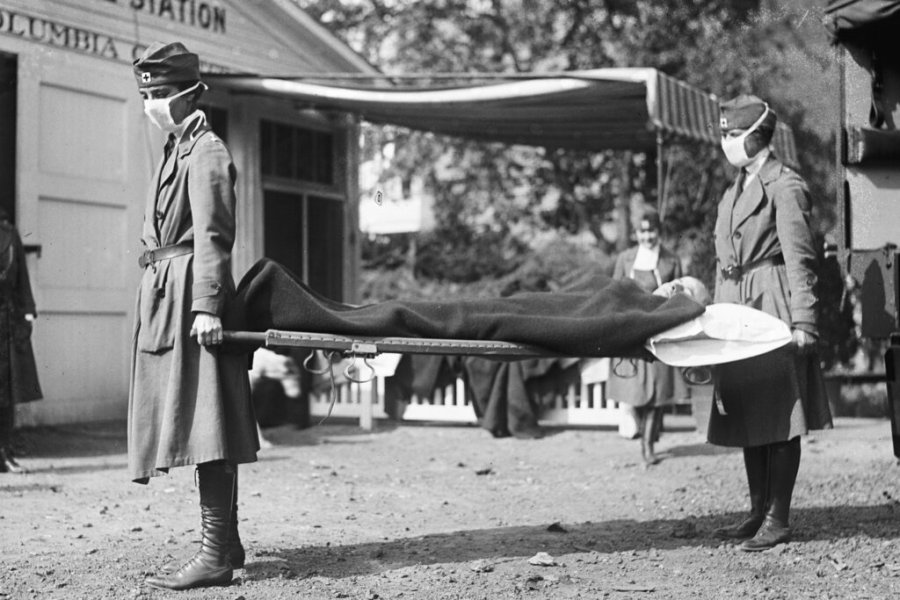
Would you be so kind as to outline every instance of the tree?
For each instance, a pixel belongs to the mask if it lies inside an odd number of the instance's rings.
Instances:
[[[766,98],[795,133],[802,171],[816,200],[814,222],[821,234],[834,224],[833,153],[837,117],[836,68],[821,22],[823,9],[816,0],[294,0],[385,73],[460,73],[459,82],[469,83],[464,74],[550,72],[607,67],[652,67],[723,98],[751,92]],[[689,266],[688,270],[712,286],[715,266],[711,235],[717,202],[732,175],[718,148],[697,144],[672,144],[663,157],[633,152],[593,153],[499,146],[386,127],[367,129],[365,151],[375,151],[389,141],[397,147],[391,173],[407,178],[416,173],[427,180],[436,198],[437,228],[418,247],[426,262],[418,274],[466,281],[483,276],[506,277],[517,268],[534,269],[524,248],[534,248],[550,235],[564,240],[591,232],[602,250],[612,253],[629,243],[630,213],[644,202],[656,202],[656,159],[666,164],[665,235]],[[840,289],[830,269],[823,270],[825,289]],[[835,340],[846,339],[846,330],[832,331]],[[423,78],[419,84],[453,82]]]
[[[824,37],[817,44],[810,26],[817,23],[801,2],[784,4],[729,0],[637,0],[633,1],[549,0],[297,0],[304,8],[386,73],[528,73],[604,67],[650,66],[723,97],[751,91],[771,99],[785,120],[793,124],[804,147],[801,159],[819,197],[832,187],[825,174],[833,159],[826,132],[805,126],[807,100],[791,81],[803,73],[821,73],[829,62]],[[508,227],[509,235],[528,236],[525,232],[555,229],[564,232],[593,231],[602,246],[614,246],[600,235],[598,226],[615,208],[626,209],[628,204],[611,195],[611,189],[627,195],[638,185],[653,192],[655,157],[612,152],[599,154],[507,148],[382,127],[372,138],[372,142],[397,141],[396,171],[418,172],[445,189],[469,186],[470,200],[460,220],[477,229],[484,213],[523,227]],[[702,229],[726,178],[717,149],[691,149],[668,156],[677,171],[669,186],[672,213],[678,218],[668,224],[668,231],[687,239]],[[440,160],[453,160],[458,168],[439,173],[434,164]],[[482,177],[470,177],[472,172],[487,172]],[[634,176],[643,167],[648,172]]]

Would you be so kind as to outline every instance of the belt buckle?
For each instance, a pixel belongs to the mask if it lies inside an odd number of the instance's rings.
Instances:
[[[727,267],[722,269],[722,273],[725,278],[736,281],[741,279],[742,275],[742,267],[739,265],[730,265]]]

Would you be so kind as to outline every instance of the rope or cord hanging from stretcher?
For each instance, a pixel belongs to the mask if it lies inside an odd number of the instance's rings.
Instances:
[[[317,369],[311,366],[311,360],[316,356],[316,352],[312,351],[302,363],[303,368],[310,373],[316,375],[323,375],[327,372],[329,376],[330,386],[330,400],[328,412],[315,426],[323,424],[332,414],[337,398],[337,387],[333,368],[335,355],[340,356],[339,352],[331,351],[323,354],[328,364],[327,368]],[[360,356],[349,352],[352,362],[345,367],[343,373],[346,379],[354,383],[360,384],[369,382],[375,379],[376,375],[376,371],[369,361],[370,356],[362,356],[362,362],[369,370],[369,375],[365,378],[356,378],[351,375],[351,371],[360,369],[356,366]]]

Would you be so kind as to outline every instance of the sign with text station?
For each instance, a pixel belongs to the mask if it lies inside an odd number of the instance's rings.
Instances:
[[[215,3],[199,0],[96,0],[109,4],[119,5],[136,12],[144,13],[217,33],[226,33],[226,8]]]
[[[0,35],[14,36],[45,45],[62,48],[107,59],[130,63],[142,54],[147,45],[106,32],[93,30],[19,10],[9,9],[0,4]],[[97,0],[106,4],[120,3],[135,11],[145,10],[163,18],[169,18],[210,31],[224,33],[226,25],[225,9],[200,0],[168,0],[164,2],[157,0]],[[201,72],[228,72],[226,67],[201,60]]]

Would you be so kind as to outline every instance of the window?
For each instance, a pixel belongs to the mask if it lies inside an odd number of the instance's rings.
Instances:
[[[217,134],[223,141],[228,142],[228,114],[227,110],[209,105],[201,105],[200,107],[206,115],[208,123],[215,134]]]
[[[300,181],[331,186],[335,185],[334,133],[264,120],[261,123],[261,174],[291,180]]]
[[[314,290],[334,300],[342,301],[344,290],[344,264],[347,221],[347,200],[341,179],[345,161],[335,159],[342,150],[341,138],[335,132],[270,121],[262,120],[260,124],[260,167],[263,183],[265,255],[279,262],[297,275]]]

